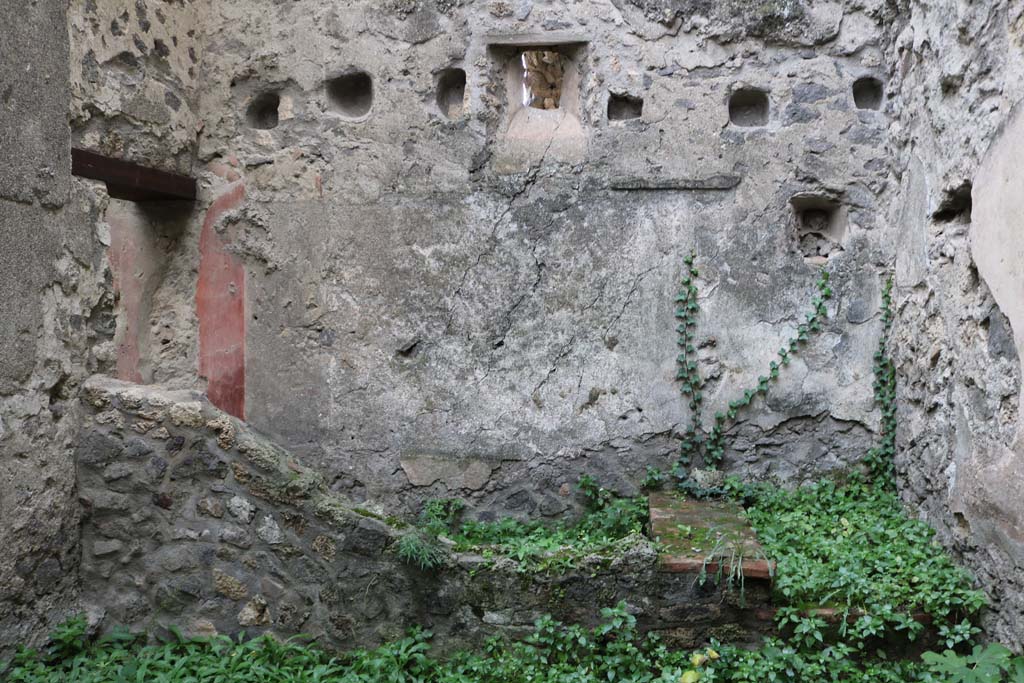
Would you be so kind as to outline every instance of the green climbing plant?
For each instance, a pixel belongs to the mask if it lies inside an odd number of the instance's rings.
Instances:
[[[894,460],[896,449],[896,377],[895,368],[888,349],[888,342],[893,320],[892,305],[892,276],[885,281],[882,292],[882,328],[877,347],[873,357],[874,388],[874,398],[881,412],[880,432],[878,445],[870,449],[865,459],[866,464],[872,477],[877,484],[889,486],[894,483]]]
[[[699,270],[696,266],[696,253],[692,252],[684,259],[685,271],[679,292],[675,298],[679,352],[677,357],[678,369],[676,376],[681,385],[681,393],[687,399],[691,412],[691,420],[682,437],[674,474],[684,489],[693,488],[689,478],[689,467],[699,460],[707,468],[716,469],[726,451],[726,434],[742,410],[750,405],[757,397],[766,395],[771,385],[779,379],[782,367],[786,366],[811,336],[822,329],[822,321],[827,315],[827,302],[833,295],[828,271],[822,268],[816,286],[816,293],[812,299],[810,308],[797,328],[796,334],[778,351],[777,358],[770,362],[767,374],[759,376],[756,384],[728,403],[728,409],[715,413],[713,426],[707,431],[703,428],[702,415],[704,381],[699,370],[696,335],[697,319],[700,311],[698,282]]]

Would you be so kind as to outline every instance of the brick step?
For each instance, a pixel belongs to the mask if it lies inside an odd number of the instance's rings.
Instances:
[[[718,500],[689,500],[667,493],[652,493],[649,497],[650,523],[651,536],[660,544],[659,564],[662,571],[680,573],[697,573],[703,571],[710,575],[719,573],[757,580],[771,580],[775,569],[775,562],[767,557],[740,505],[732,501]]]

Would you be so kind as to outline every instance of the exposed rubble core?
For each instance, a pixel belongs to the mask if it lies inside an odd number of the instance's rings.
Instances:
[[[658,631],[672,647],[697,647],[713,636],[753,645],[774,629],[767,582],[750,580],[743,596],[699,581],[700,566],[681,571],[661,568],[656,547],[645,537],[632,538],[616,556],[592,556],[579,568],[563,572],[522,573],[512,559],[457,552],[440,568],[426,573],[398,559],[394,545],[405,525],[371,502],[359,505],[327,489],[324,478],[238,420],[214,408],[201,394],[93,377],[82,390],[91,425],[87,438],[78,445],[79,495],[83,503],[83,600],[93,618],[161,634],[176,624],[191,634],[276,632],[281,635],[310,634],[326,646],[345,648],[376,646],[415,625],[430,627],[444,649],[478,646],[497,633],[523,634],[544,614],[589,624],[605,605],[629,598],[643,630]]]
[[[995,603],[984,625],[992,638],[1024,649],[1024,508],[1021,504],[1024,460],[1019,434],[1020,336],[1024,320],[1016,314],[1020,299],[1019,237],[1004,231],[1016,223],[1014,203],[1020,195],[1018,174],[1004,162],[1021,133],[1017,104],[1024,94],[1019,50],[1020,10],[998,2],[962,6],[953,2],[926,3],[902,2],[888,59],[895,65],[888,88],[894,95],[888,102],[897,121],[890,130],[889,150],[898,162],[892,183],[890,234],[897,247],[894,345],[897,355],[899,425],[897,465],[903,499],[941,533],[940,537],[977,575]],[[954,34],[978,36],[964,41]]]
[[[708,418],[759,377],[799,324],[820,267],[828,268],[834,290],[822,331],[733,429],[722,467],[730,473],[792,486],[858,466],[880,425],[871,392],[882,282],[894,272],[896,313],[891,343],[898,373],[900,494],[974,570],[996,603],[988,618],[991,636],[1024,648],[1024,465],[1020,426],[1020,237],[1014,232],[1020,177],[1012,151],[1024,133],[1017,105],[1024,93],[1021,7],[1001,2],[745,0],[301,0],[264,4],[249,0],[42,0],[0,8],[0,59],[1,225],[0,520],[0,650],[33,638],[113,585],[111,619],[149,624],[145,610],[162,603],[161,625],[180,615],[202,620],[226,605],[252,627],[277,623],[290,599],[336,639],[358,618],[382,624],[405,609],[397,604],[351,613],[314,594],[317,567],[346,555],[347,532],[303,536],[299,555],[277,552],[297,538],[278,508],[235,493],[248,484],[227,470],[240,456],[214,453],[206,420],[261,434],[317,474],[316,491],[357,505],[370,499],[408,517],[430,498],[458,496],[493,515],[556,518],[578,508],[566,487],[586,472],[621,494],[634,494],[648,466],[668,468],[690,415],[676,385],[674,301],[686,255],[695,250],[702,265],[698,355]],[[71,146],[199,179],[197,202],[133,203],[109,198],[101,184],[69,176]],[[97,373],[153,388],[150,399],[201,391],[202,424],[191,425],[182,398],[174,434],[123,404],[91,416],[80,400],[84,380]],[[177,519],[240,530],[237,541],[164,557],[157,545],[208,540],[177,537]],[[92,384],[123,402],[135,389],[97,377]],[[305,588],[297,598],[272,575],[284,566]],[[372,561],[400,574],[380,553],[391,537],[380,528]],[[413,580],[372,590],[407,597]],[[367,565],[349,558],[358,580],[369,581]],[[154,531],[144,544],[129,519]]]

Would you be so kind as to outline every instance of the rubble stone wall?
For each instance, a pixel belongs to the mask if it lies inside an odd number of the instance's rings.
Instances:
[[[105,256],[109,236],[97,220],[100,198],[70,175],[69,87],[65,3],[60,0],[42,0],[30,3],[3,3],[0,10],[0,142],[4,157],[0,169],[0,545],[0,654],[20,643],[31,643],[76,610],[80,553],[73,449],[79,431],[77,395],[81,382],[91,373],[107,371],[114,364],[114,309]]]
[[[1020,176],[1013,165],[1024,126],[1016,112],[1024,92],[1021,46],[1023,31],[1020,2],[960,3],[901,1],[888,58],[893,70],[888,87],[894,106],[889,143],[896,170],[889,233],[896,247],[896,318],[893,337],[898,369],[898,465],[901,493],[909,507],[939,531],[939,538],[975,572],[994,604],[986,622],[988,636],[1020,649],[1024,647],[1024,452],[1020,439],[1020,340],[1024,319],[1019,312],[1024,276],[1020,263]]]
[[[259,595],[275,619],[306,611],[329,633],[330,613],[382,623],[403,610],[395,603],[368,617],[303,588],[263,589],[261,577],[293,572],[272,548],[174,536],[177,519],[219,535],[227,519],[198,515],[192,489],[166,475],[175,514],[139,523],[157,536],[131,540],[122,509],[91,509],[82,556],[73,451],[104,459],[139,440],[171,470],[182,459],[117,409],[125,428],[87,421],[76,396],[93,372],[208,396],[323,474],[316,491],[409,514],[427,498],[456,495],[493,514],[561,515],[575,505],[564,493],[584,471],[628,495],[648,465],[667,467],[689,416],[676,384],[673,302],[686,254],[695,249],[701,274],[699,337],[708,417],[756,380],[802,318],[820,264],[830,269],[836,291],[824,330],[734,429],[725,468],[748,477],[799,483],[850,466],[866,452],[878,424],[870,390],[882,278],[895,266],[897,312],[892,341],[899,375],[899,483],[904,499],[977,574],[995,602],[988,624],[993,637],[1024,648],[1024,521],[1021,516],[1019,244],[1014,231],[1019,182],[1012,151],[1020,137],[1022,8],[1019,2],[819,1],[587,0],[358,0],[349,2],[43,1],[0,9],[2,121],[0,296],[0,544],[0,649],[31,639],[78,607],[80,588],[99,592],[110,579],[126,590],[109,614],[131,623],[170,623],[172,616],[206,619],[225,597],[210,591],[211,563],[247,557],[246,600],[229,604],[233,620]],[[197,203],[137,206],[107,198],[101,185],[70,178],[71,144],[200,178]],[[114,460],[80,470],[88,489],[131,506],[161,490],[139,463],[106,472]],[[561,54],[557,109],[532,107],[522,88],[541,76],[520,69],[523,50]],[[155,538],[173,548],[166,573],[138,556]],[[161,604],[154,618],[132,610]]]
[[[381,505],[355,503],[327,490],[323,477],[237,419],[213,407],[201,393],[93,377],[82,390],[91,427],[77,448],[79,492],[83,508],[82,543],[83,600],[94,623],[107,628],[119,624],[159,634],[176,625],[193,634],[273,632],[284,637],[301,633],[317,637],[324,646],[344,649],[377,645],[417,625],[432,629],[441,650],[478,645],[495,634],[524,635],[543,613],[572,622],[595,623],[601,609],[625,600],[644,630],[657,630],[679,647],[697,647],[711,636],[752,644],[773,627],[766,582],[748,581],[743,608],[738,592],[699,583],[695,574],[661,572],[655,547],[644,536],[631,539],[615,557],[591,557],[579,568],[556,574],[522,572],[513,560],[454,553],[439,570],[422,571],[400,561],[393,545],[405,525]]]

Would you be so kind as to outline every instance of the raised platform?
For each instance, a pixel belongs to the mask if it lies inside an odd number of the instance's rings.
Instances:
[[[654,493],[649,496],[651,535],[660,544],[659,563],[662,570],[670,572],[719,574],[747,579],[770,580],[774,574],[775,563],[767,557],[741,507],[736,502],[717,500],[687,500],[668,493]]]

